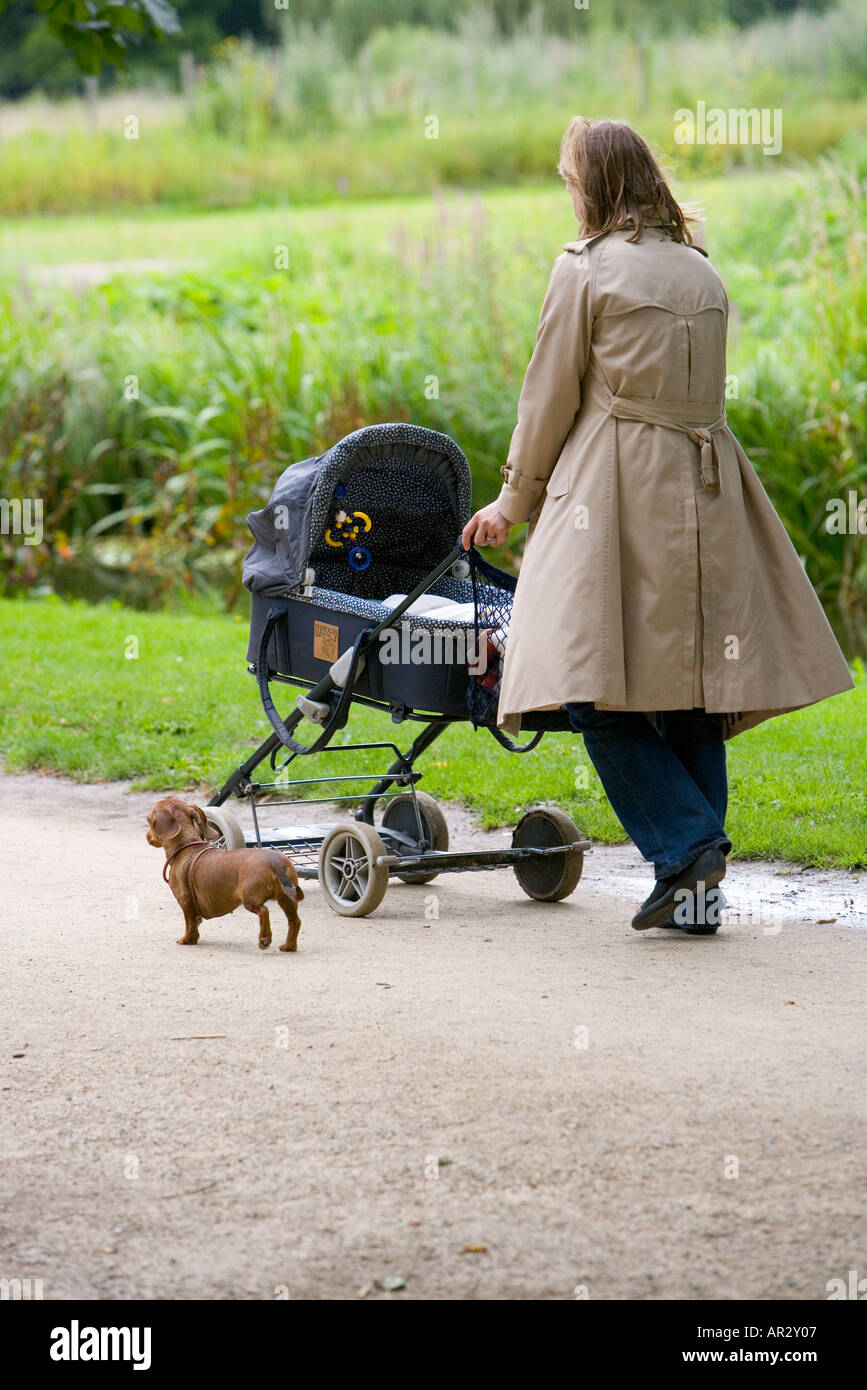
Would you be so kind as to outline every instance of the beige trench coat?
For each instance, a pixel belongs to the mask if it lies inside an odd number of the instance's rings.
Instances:
[[[671,241],[658,226],[649,226],[637,244],[623,230],[569,244],[554,265],[520,402],[498,505],[512,523],[533,520],[516,591],[498,709],[498,724],[514,734],[524,711],[555,708],[570,700],[641,712],[700,707],[726,716],[726,736],[853,687],[850,673],[799,558],[742,448],[725,424],[727,298],[722,282],[701,251]]]

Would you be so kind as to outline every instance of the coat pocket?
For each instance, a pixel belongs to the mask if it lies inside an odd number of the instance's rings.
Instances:
[[[567,494],[571,488],[572,460],[571,456],[561,455],[546,486],[547,495],[556,498]]]

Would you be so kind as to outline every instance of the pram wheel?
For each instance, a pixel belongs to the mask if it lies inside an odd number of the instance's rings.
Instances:
[[[336,825],[326,835],[320,849],[318,875],[322,890],[330,907],[340,916],[351,917],[367,916],[380,904],[388,886],[389,864],[376,862],[387,854],[386,848],[377,831],[366,822],[356,822],[348,826]]]
[[[230,850],[246,848],[246,843],[244,833],[238,821],[232,812],[224,808],[206,807],[205,812],[207,823],[210,829],[218,834],[224,842],[223,847]]]
[[[583,868],[583,850],[572,850],[565,853],[532,860],[520,861],[513,866],[521,888],[532,898],[541,901],[559,901],[572,893],[580,880]],[[582,839],[581,832],[568,815],[556,808],[536,808],[526,813],[513,832],[512,846],[524,848],[548,847],[573,843]]]
[[[424,839],[419,849],[447,850],[449,843],[449,831],[443,812],[436,800],[425,792],[417,791],[414,799],[412,793],[399,793],[387,801],[381,820],[382,827],[402,833],[418,843],[419,826],[414,803],[417,803]],[[426,884],[438,876],[436,871],[427,873],[418,870],[396,873],[405,883]]]

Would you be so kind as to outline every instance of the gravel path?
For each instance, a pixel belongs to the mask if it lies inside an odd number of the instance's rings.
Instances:
[[[156,798],[36,776],[2,777],[3,955],[2,1208],[0,1212],[0,1277],[43,1279],[45,1298],[493,1298],[598,1299],[825,1298],[828,1279],[867,1272],[863,1171],[863,1018],[867,874],[779,872],[780,866],[732,865],[725,890],[742,917],[708,940],[630,931],[629,916],[647,889],[647,871],[631,847],[593,850],[575,895],[562,905],[532,904],[509,872],[447,875],[425,888],[394,884],[374,917],[354,922],[334,917],[310,883],[297,956],[256,950],[257,922],[245,912],[205,925],[197,948],[176,946],[181,914],[160,876],[162,858],[144,839],[144,813]],[[482,835],[460,808],[447,808],[454,840],[504,842],[504,834]],[[382,1292],[377,1280],[403,1279],[402,1291]]]

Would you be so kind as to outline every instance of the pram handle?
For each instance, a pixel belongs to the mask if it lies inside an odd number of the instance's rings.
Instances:
[[[390,610],[388,616],[371,630],[371,639],[379,636],[381,632],[392,626],[395,620],[400,618],[409,607],[455,564],[456,560],[466,555],[460,537],[457,543],[442,562],[426,575],[422,582],[394,608]]]
[[[334,691],[340,688],[341,694],[320,734],[311,745],[306,746],[293,737],[292,732],[305,716],[298,708],[284,721],[277,710],[270,692],[267,655],[272,635],[281,615],[279,607],[270,609],[262,632],[256,665],[256,675],[264,712],[282,745],[294,754],[304,755],[316,752],[326,746],[335,730],[341,726],[352,696],[354,682],[363,650],[385,630],[394,624],[413,603],[465,553],[460,539],[443,561],[427,574],[422,582],[409,594],[378,624],[361,632],[352,647],[343,653],[316,685],[305,696],[309,702],[329,702]],[[333,673],[351,652],[348,669],[335,680]]]
[[[323,725],[322,731],[310,746],[303,744],[291,735],[305,715],[297,707],[285,722],[279,713],[270,694],[267,653],[273,632],[282,614],[279,608],[270,609],[261,636],[256,667],[256,673],[263,709],[280,743],[293,754],[306,755],[319,751],[327,745],[336,729],[343,725],[364,650],[399,619],[409,607],[461,558],[468,553],[459,537],[457,543],[444,559],[379,623],[362,631],[351,648],[347,648],[316,685],[305,694],[306,702],[331,704],[334,690],[340,689],[340,696]],[[527,744],[519,745],[499,729],[489,726],[490,733],[503,748],[512,753],[524,753],[534,750],[543,736],[543,731],[536,732]]]

